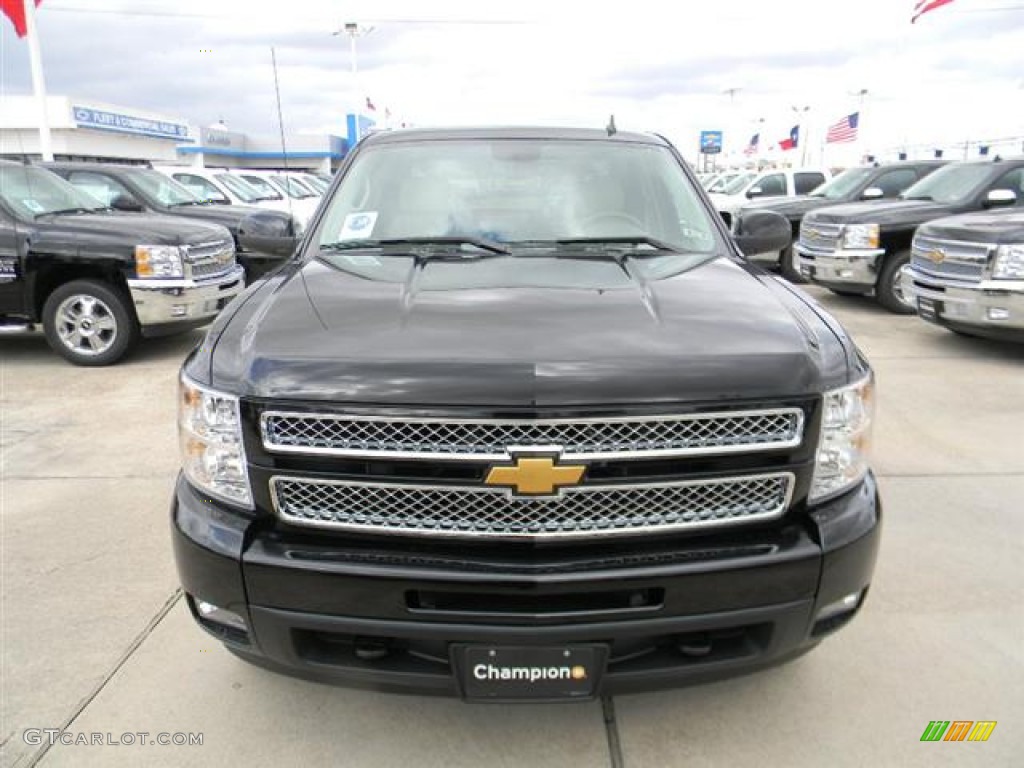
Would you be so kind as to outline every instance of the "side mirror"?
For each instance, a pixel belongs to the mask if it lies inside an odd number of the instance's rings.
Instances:
[[[862,200],[875,200],[884,198],[884,190],[877,187],[868,187],[862,192],[861,197]]]
[[[143,205],[136,199],[132,196],[121,192],[110,201],[109,206],[119,211],[130,212],[140,212],[144,211]]]
[[[759,186],[754,186],[749,189],[746,193],[746,198],[752,198],[757,197],[763,195],[763,189]]]
[[[792,228],[790,222],[782,215],[770,210],[755,210],[743,213],[737,222],[734,239],[742,252],[748,257],[763,253],[770,253],[782,251],[792,243]]]
[[[297,247],[300,239],[295,232],[291,216],[282,212],[270,210],[264,210],[247,215],[239,224],[238,231],[239,244],[244,250],[282,257],[287,257],[293,254]]]
[[[1012,206],[1016,204],[1017,200],[1017,196],[1012,190],[1006,189],[996,189],[988,192],[984,201],[985,207],[995,207]]]

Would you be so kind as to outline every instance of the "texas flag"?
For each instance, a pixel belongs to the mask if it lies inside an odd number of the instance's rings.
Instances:
[[[799,136],[799,125],[795,125],[790,129],[789,138],[783,140],[778,143],[779,150],[790,150],[795,148],[798,146]]]
[[[0,0],[0,10],[10,19],[14,26],[16,35],[20,38],[27,36],[27,28],[24,5],[24,0]],[[35,5],[38,6],[42,0],[35,0]]]

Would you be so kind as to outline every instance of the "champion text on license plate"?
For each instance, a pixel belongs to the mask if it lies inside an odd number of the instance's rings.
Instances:
[[[463,692],[468,699],[509,700],[578,699],[591,698],[596,694],[599,678],[603,670],[606,650],[603,646],[570,646],[548,647],[512,646],[470,646],[455,647],[454,653],[461,656],[461,669]]]

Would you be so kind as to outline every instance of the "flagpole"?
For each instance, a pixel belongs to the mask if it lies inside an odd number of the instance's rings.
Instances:
[[[50,162],[54,160],[48,116],[46,90],[41,58],[35,15],[35,0],[23,0],[28,45],[29,49],[31,75],[34,93],[36,98],[39,112],[39,125],[40,149],[43,161]]]

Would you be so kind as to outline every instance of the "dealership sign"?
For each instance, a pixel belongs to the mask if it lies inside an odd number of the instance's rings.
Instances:
[[[720,153],[722,149],[723,133],[722,131],[705,130],[700,132],[700,152],[704,154],[716,154]]]
[[[104,111],[82,106],[73,106],[72,110],[74,121],[78,127],[108,130],[152,137],[179,140],[188,140],[189,134],[187,125],[148,118]]]

